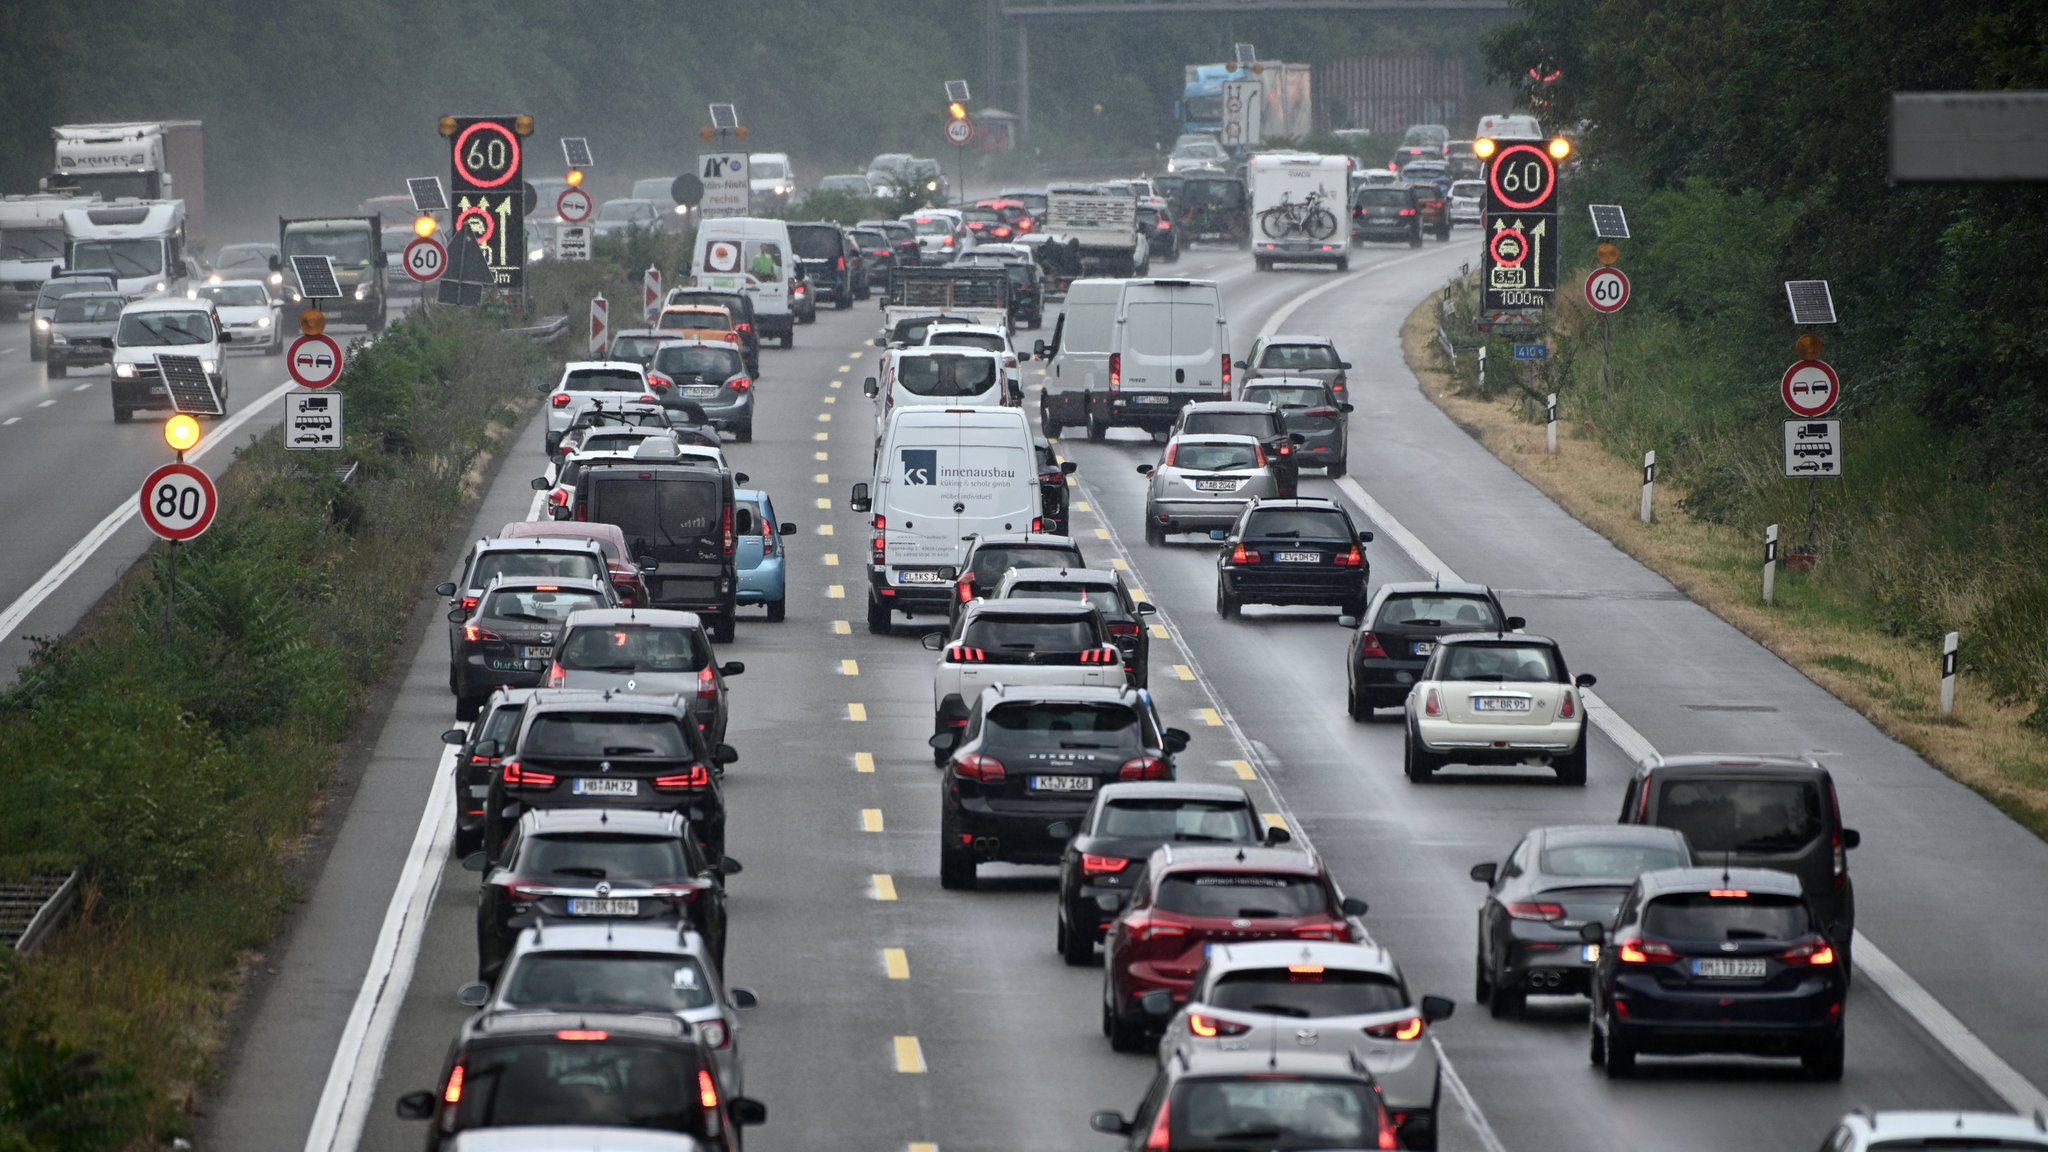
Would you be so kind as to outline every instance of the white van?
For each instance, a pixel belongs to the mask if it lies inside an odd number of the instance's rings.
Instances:
[[[172,410],[174,406],[156,356],[161,354],[197,357],[226,413],[229,393],[222,350],[233,338],[222,326],[214,299],[161,296],[128,303],[122,311],[111,355],[112,372],[111,391],[113,416],[117,423],[128,423],[136,410]]]
[[[1118,305],[1124,281],[1116,279],[1082,279],[1071,282],[1050,342],[1038,340],[1033,351],[1037,359],[1050,361],[1051,373],[1046,377],[1040,403],[1041,432],[1049,439],[1056,438],[1064,427],[1088,425],[1091,393],[1107,391],[1108,365]]]
[[[877,432],[879,440],[891,415],[904,408],[920,406],[965,407],[994,407],[1009,404],[1010,394],[1001,354],[978,348],[921,346],[884,352],[878,378],[872,375],[863,381],[863,393],[877,404]]]
[[[796,179],[787,153],[751,153],[748,158],[751,202],[757,210],[770,209],[785,209],[796,200]]]
[[[1090,399],[1089,439],[1100,440],[1109,426],[1138,427],[1158,435],[1167,431],[1187,402],[1231,400],[1233,378],[1229,332],[1215,281],[1155,278],[1123,281],[1112,336],[1105,391]]]
[[[743,292],[752,298],[758,335],[762,341],[779,336],[784,350],[793,347],[795,318],[792,308],[799,269],[786,223],[780,220],[743,217],[706,219],[698,226],[689,285],[726,292]],[[765,277],[755,265],[764,253],[768,258]]]
[[[1245,170],[1251,198],[1253,252],[1258,270],[1268,270],[1277,262],[1321,262],[1334,264],[1339,271],[1348,270],[1350,242],[1349,182],[1352,162],[1348,157],[1313,154],[1262,154],[1251,157]]]
[[[1489,138],[1497,140],[1543,140],[1541,124],[1536,117],[1523,114],[1497,114],[1481,116],[1476,131],[1477,138]]]
[[[916,406],[897,410],[889,419],[876,460],[874,484],[854,484],[849,505],[855,512],[872,512],[874,533],[869,556],[868,629],[880,635],[889,631],[892,611],[946,618],[969,535],[1043,530],[1034,443],[1024,413],[1018,408]]]

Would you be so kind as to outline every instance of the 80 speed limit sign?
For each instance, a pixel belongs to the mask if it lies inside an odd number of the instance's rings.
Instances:
[[[211,479],[197,467],[180,462],[165,465],[152,472],[144,482],[139,495],[141,516],[148,527],[158,537],[175,542],[189,541],[203,534],[213,521],[218,507],[217,492]]]
[[[1596,311],[1605,314],[1620,311],[1628,301],[1630,293],[1630,285],[1627,277],[1618,269],[1611,267],[1602,267],[1591,273],[1586,281],[1585,292],[1588,303]]]
[[[402,260],[405,272],[414,280],[423,283],[435,281],[442,275],[447,263],[447,253],[445,248],[434,236],[419,237],[408,243],[403,252]]]

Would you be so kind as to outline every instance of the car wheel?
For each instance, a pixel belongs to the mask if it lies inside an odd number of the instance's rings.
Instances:
[[[729,603],[724,612],[713,616],[707,621],[707,631],[713,643],[724,644],[732,643],[735,637],[736,619],[736,605]]]
[[[1153,546],[1163,546],[1165,542],[1165,529],[1155,518],[1148,516],[1146,520],[1144,539],[1147,544]]]
[[[1085,967],[1092,963],[1094,958],[1094,946],[1090,936],[1070,928],[1064,915],[1057,917],[1058,949],[1066,965],[1074,967]]]
[[[1237,598],[1228,592],[1221,577],[1219,577],[1216,594],[1216,610],[1219,616],[1224,619],[1233,619],[1239,617],[1241,610],[1241,605]]]
[[[1411,235],[1409,242],[1410,248],[1421,248],[1423,244],[1423,237],[1420,229],[1418,227]]]
[[[1347,473],[1347,461],[1340,456],[1329,461],[1326,466],[1326,478],[1333,480],[1341,478]]]
[[[1561,785],[1584,787],[1587,779],[1587,762],[1588,756],[1585,737],[1582,731],[1578,747],[1571,752],[1553,760],[1552,766],[1556,774],[1556,780]]]
[[[113,418],[116,423],[128,423],[132,421],[133,417],[133,409],[116,406],[113,410]]]
[[[1440,763],[1437,758],[1421,748],[1419,740],[1411,729],[1407,733],[1404,740],[1404,768],[1407,778],[1414,783],[1427,783]]]
[[[58,362],[50,359],[46,364],[46,373],[49,378],[61,378],[66,376],[68,372],[68,364]]]
[[[1267,271],[1271,269],[1272,265],[1271,261],[1267,258],[1262,256],[1255,256],[1255,270],[1260,271]]]
[[[1355,685],[1347,684],[1346,712],[1353,721],[1364,721],[1371,719],[1371,709],[1366,699],[1358,690]]]
[[[1050,440],[1057,439],[1063,426],[1052,416],[1052,408],[1049,399],[1042,396],[1040,402],[1040,414],[1041,432],[1046,439]]]
[[[867,627],[870,634],[885,635],[890,632],[890,608],[871,592],[867,605]]]
[[[942,840],[940,866],[940,881],[942,888],[949,890],[973,890],[977,885],[977,863],[970,852],[962,852],[945,847]]]
[[[741,443],[751,443],[753,438],[753,426],[751,421],[745,424],[737,426],[735,430],[736,440]]]
[[[793,348],[794,340],[793,327],[792,330],[784,332],[781,337],[781,341],[780,345],[782,349],[787,350]]]
[[[1594,1067],[1604,1067],[1606,1060],[1606,1047],[1604,1038],[1597,1023],[1589,1023],[1589,1045],[1588,1049],[1589,1061]],[[1595,1006],[1597,1011],[1597,1001]]]
[[[1143,1050],[1145,1037],[1142,1025],[1116,1011],[1113,1000],[1106,998],[1104,1006],[1104,1029],[1113,1050],[1119,1052],[1138,1052]],[[1106,997],[1110,995],[1106,990]]]
[[[1489,978],[1489,969],[1483,952],[1475,957],[1475,975],[1474,996],[1475,1002],[1483,1005],[1489,1003],[1493,994],[1493,986]]]
[[[1439,228],[1437,237],[1440,242],[1448,242],[1451,237],[1451,226],[1447,223]]]
[[[835,310],[846,310],[851,308],[853,301],[849,292],[843,290],[835,294],[834,305]]]
[[[786,619],[786,599],[777,599],[766,602],[766,619],[770,622],[780,623]]]
[[[1341,273],[1349,271],[1350,265],[1348,255],[1339,258],[1336,262],[1336,270]]]
[[[1526,992],[1521,989],[1511,989],[1500,982],[1491,982],[1492,995],[1489,1004],[1490,1015],[1495,1019],[1507,1019],[1522,1015],[1526,1005]]]
[[[1829,1039],[1823,1041],[1801,1055],[1801,1064],[1812,1079],[1825,1082],[1835,1082],[1842,1079],[1845,1063],[1845,1039],[1843,1033],[1838,1032]]]
[[[1098,417],[1093,408],[1091,402],[1087,416],[1088,422],[1087,438],[1092,442],[1101,442],[1105,440],[1108,425]]]
[[[1605,1068],[1609,1079],[1624,1079],[1632,1077],[1635,1071],[1636,1053],[1634,1046],[1615,1028],[1613,1019],[1610,1015],[1603,1037],[1605,1042]]]

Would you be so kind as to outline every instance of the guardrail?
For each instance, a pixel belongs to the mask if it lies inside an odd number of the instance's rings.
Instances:
[[[16,952],[26,954],[34,951],[69,911],[76,899],[81,873],[75,869],[63,877],[47,876],[22,884],[0,885],[0,927],[14,934],[13,947]],[[19,933],[13,933],[16,923],[21,925]]]
[[[568,318],[565,314],[560,316],[544,317],[536,324],[524,327],[503,329],[504,334],[529,337],[540,343],[553,343],[563,337],[569,329]]]

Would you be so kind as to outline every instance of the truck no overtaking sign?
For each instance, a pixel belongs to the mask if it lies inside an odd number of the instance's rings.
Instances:
[[[1840,477],[1842,473],[1840,420],[1790,420],[1783,423],[1784,447],[1783,473],[1790,478],[1811,478]]]

